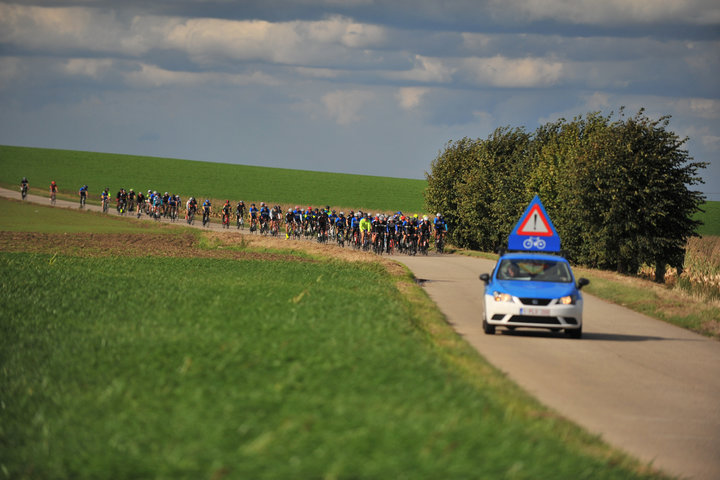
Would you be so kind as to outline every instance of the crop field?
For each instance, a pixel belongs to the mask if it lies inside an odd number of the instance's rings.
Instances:
[[[187,232],[169,235],[164,230],[62,233],[51,217],[58,212],[59,223],[67,223],[66,214],[92,218],[84,213],[35,206],[50,211],[40,222],[27,221],[25,232],[0,217],[0,398],[0,469],[7,478],[275,478],[662,478],[547,410],[493,369],[453,332],[420,289],[404,273],[394,273],[378,262],[349,262],[279,251],[247,249],[238,235]]]
[[[221,200],[277,203],[282,205],[329,206],[342,209],[387,210],[400,210],[408,212],[422,212],[424,204],[423,193],[427,183],[423,180],[404,179],[293,170],[162,158],[21,147],[0,146],[0,185],[14,189],[23,177],[28,177],[32,193],[45,193],[51,181],[56,181],[61,193],[76,198],[78,189],[86,183],[89,187],[91,199],[98,199],[103,188],[109,188],[113,196],[120,188],[148,191],[148,189],[179,194],[184,198],[191,196]]]

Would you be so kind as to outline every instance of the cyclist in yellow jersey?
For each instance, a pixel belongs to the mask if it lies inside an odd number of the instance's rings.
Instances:
[[[366,236],[369,236],[372,228],[368,213],[360,220],[359,226],[361,234],[361,239],[362,245],[365,245]]]

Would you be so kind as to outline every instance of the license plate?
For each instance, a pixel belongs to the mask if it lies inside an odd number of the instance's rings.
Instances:
[[[524,315],[537,316],[549,316],[550,314],[550,309],[544,308],[521,308],[520,310],[520,314]]]

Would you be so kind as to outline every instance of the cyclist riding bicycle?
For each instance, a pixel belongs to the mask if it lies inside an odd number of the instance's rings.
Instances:
[[[437,248],[439,252],[442,252],[443,247],[444,243],[444,238],[447,232],[448,228],[447,224],[443,218],[441,213],[437,213],[434,221],[435,237],[435,243]]]
[[[210,223],[210,219],[211,209],[212,205],[209,199],[205,199],[202,206],[203,212],[203,226],[204,226]]]
[[[137,218],[140,218],[143,210],[145,207],[146,198],[141,190],[137,195],[137,203],[136,208]]]
[[[21,194],[23,201],[26,197],[28,192],[29,186],[28,178],[24,177],[21,181]]]
[[[364,247],[366,244],[366,240],[369,245],[370,233],[372,229],[372,223],[371,225],[369,214],[366,213],[364,217],[362,217],[359,223],[359,228],[361,236],[361,243]]]
[[[222,224],[223,228],[229,228],[229,221],[231,210],[231,206],[229,200],[226,200],[226,201],[222,207]]]
[[[104,213],[107,212],[109,199],[109,188],[105,188],[105,189],[101,194],[102,210]]]
[[[236,220],[237,228],[244,228],[244,221],[245,205],[243,201],[242,200],[237,203],[236,209],[235,207]]]
[[[88,192],[88,187],[89,186],[85,185],[80,188],[79,192],[80,202],[80,208],[82,208],[85,206]]]
[[[55,181],[52,181],[50,185],[50,200],[52,205],[54,205],[56,201],[56,195],[58,191],[58,188]]]

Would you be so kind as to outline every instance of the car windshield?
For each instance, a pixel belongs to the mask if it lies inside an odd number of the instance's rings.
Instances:
[[[514,280],[568,283],[572,282],[572,277],[567,263],[561,261],[534,259],[503,259],[498,268],[497,280]]]

